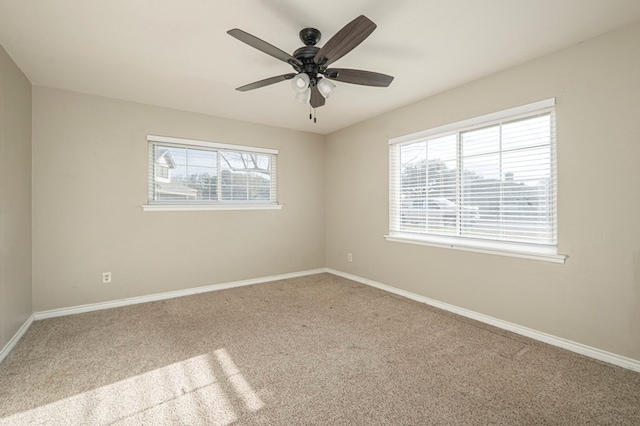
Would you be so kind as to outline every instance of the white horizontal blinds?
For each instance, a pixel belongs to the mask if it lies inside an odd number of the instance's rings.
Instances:
[[[269,177],[269,187],[270,193],[269,202],[273,204],[278,204],[277,195],[277,155],[269,155],[269,158],[271,173]]]
[[[532,116],[498,123],[484,128],[461,132],[462,196],[462,208],[477,208],[479,217],[473,224],[466,221],[468,226],[462,226],[461,235],[496,240],[544,244],[555,244],[555,219],[556,215],[555,196],[555,168],[552,162],[552,113],[549,111]]]
[[[275,202],[275,181],[272,177],[273,167],[276,161],[272,161],[272,156],[268,154],[247,153],[243,152],[221,151],[219,155],[221,160],[220,164],[221,172],[220,176],[221,182],[220,188],[222,201],[255,202]]]
[[[237,152],[218,148],[201,143],[193,146],[177,143],[164,143],[149,141],[149,204],[203,204],[220,203],[243,204],[262,204],[277,203],[275,171],[276,155],[271,153],[242,151]]]
[[[153,201],[159,202],[204,201],[217,201],[217,176],[216,151],[202,148],[192,148],[162,144],[153,144],[155,148],[155,155],[153,168],[155,169],[154,196]]]
[[[402,204],[402,195],[400,178],[401,174],[400,145],[390,145],[389,154],[389,214],[390,232],[401,230],[400,223],[401,225],[400,219]]]
[[[155,173],[156,175],[155,167],[156,149],[156,145],[152,143],[148,143],[148,180],[147,178],[148,185],[148,199],[151,203],[155,198]]]
[[[393,142],[390,147],[390,232],[405,232],[548,245],[556,245],[556,177],[554,113],[552,107],[523,115],[465,128],[446,134],[434,135],[411,141]]]
[[[457,235],[457,218],[458,214],[456,202],[457,196],[457,134],[453,134],[427,140],[427,162],[426,167],[427,173],[426,202],[427,230],[432,233],[448,235]]]
[[[425,222],[425,213],[421,206],[425,204],[426,182],[426,169],[424,166],[426,163],[426,141],[405,145],[400,146],[398,150],[398,160],[400,167],[398,171],[399,196],[397,200],[399,208],[397,220],[399,221],[398,225],[403,229],[414,229],[417,231],[426,231]]]
[[[457,207],[455,203],[457,195],[457,151],[456,134],[452,134],[416,142],[392,146],[392,155],[397,163],[394,171],[395,179],[398,183],[397,194],[394,198],[397,213],[394,217],[394,229],[409,232],[424,232],[447,235],[456,235],[457,217]]]

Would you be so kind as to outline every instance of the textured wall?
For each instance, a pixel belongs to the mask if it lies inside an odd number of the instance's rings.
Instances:
[[[326,148],[327,266],[557,336],[640,360],[640,200],[640,127],[638,123],[640,107],[640,24],[596,38],[562,51],[482,79],[329,135]],[[569,256],[565,265],[391,242],[382,237],[388,232],[388,139],[399,136],[551,97],[556,97],[559,181],[559,252]],[[353,262],[347,262],[347,252],[353,253]]]
[[[324,267],[324,138],[318,135],[149,106],[48,88],[34,87],[33,106],[33,174],[34,310],[38,311],[150,294]],[[278,199],[284,206],[282,210],[163,212],[143,212],[141,206],[147,202],[147,134],[151,134],[278,149]],[[103,285],[101,273],[112,271],[113,283]]]
[[[31,84],[0,45],[0,350],[11,339],[32,313],[32,277],[31,206]]]

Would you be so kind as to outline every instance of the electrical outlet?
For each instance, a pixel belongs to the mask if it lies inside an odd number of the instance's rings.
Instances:
[[[112,277],[111,272],[103,272],[102,277],[102,282],[105,283],[111,283],[112,279]]]
[[[352,254],[350,253],[348,253],[347,258],[347,259],[350,263],[352,260]]]

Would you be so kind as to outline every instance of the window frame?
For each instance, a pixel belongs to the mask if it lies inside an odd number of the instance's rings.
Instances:
[[[147,203],[142,206],[143,211],[195,211],[218,210],[275,210],[283,207],[277,200],[277,161],[279,150],[273,149],[238,145],[172,137],[152,135],[147,135],[147,149],[148,153],[147,164]],[[270,192],[275,191],[271,198],[275,201],[260,201],[188,200],[177,200],[155,201],[151,200],[151,186],[156,183],[155,167],[151,158],[151,152],[154,144],[158,144],[189,149],[205,148],[212,151],[216,151],[216,156],[220,156],[219,152],[231,152],[241,154],[258,154],[270,156],[270,175],[273,182],[270,186]],[[217,168],[218,180],[222,169]]]
[[[395,164],[394,150],[404,145],[453,134],[457,134],[483,128],[498,123],[525,118],[546,111],[550,111],[552,120],[551,149],[551,163],[553,196],[553,202],[557,209],[557,142],[555,134],[555,98],[536,102],[429,129],[411,134],[389,139],[389,234],[384,236],[388,241],[424,245],[428,246],[514,257],[558,263],[564,263],[567,256],[558,253],[557,243],[558,227],[558,215],[556,210],[552,222],[555,244],[543,244],[516,242],[505,240],[491,240],[468,236],[456,235],[452,236],[423,232],[411,232],[394,229],[394,223],[398,223],[397,216],[400,211],[400,191],[399,182],[394,174],[398,170],[399,164]],[[456,152],[456,176],[460,174],[459,170],[461,162],[460,152]]]

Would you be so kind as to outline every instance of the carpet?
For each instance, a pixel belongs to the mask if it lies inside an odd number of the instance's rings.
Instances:
[[[142,424],[251,425],[640,425],[640,374],[582,356],[330,274],[327,273],[106,310],[36,321],[0,366],[0,425],[137,425]]]

